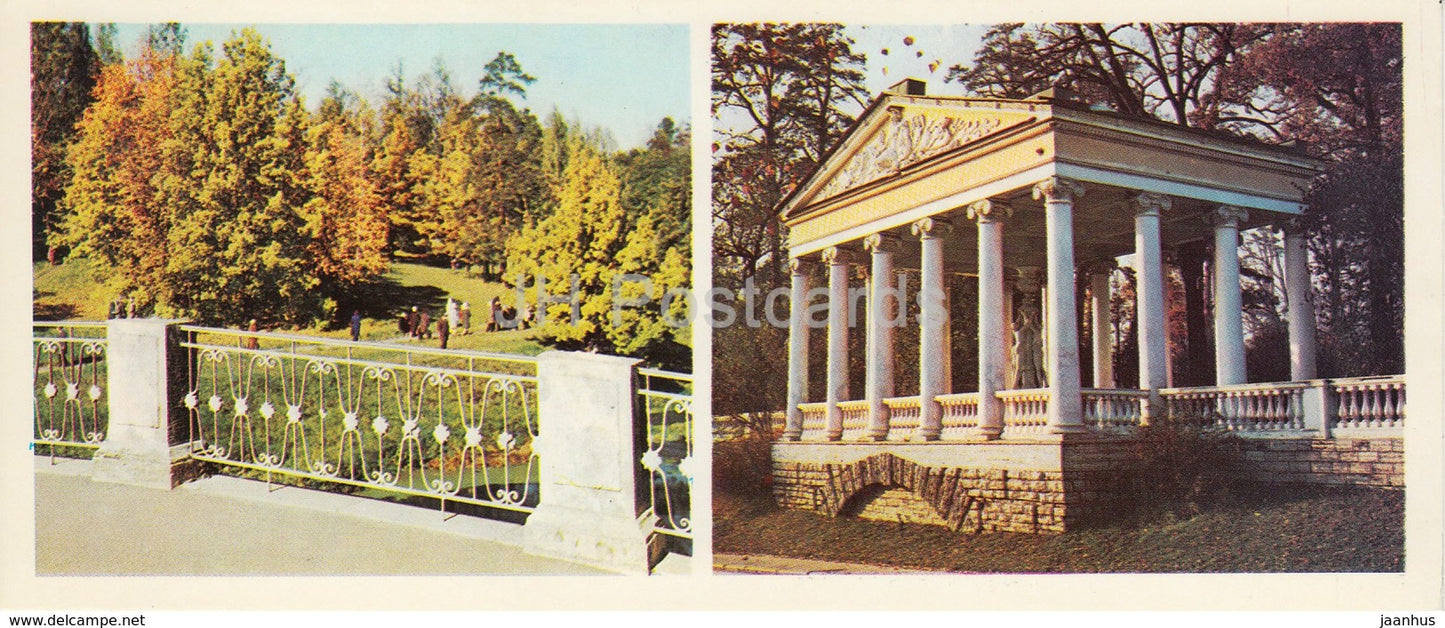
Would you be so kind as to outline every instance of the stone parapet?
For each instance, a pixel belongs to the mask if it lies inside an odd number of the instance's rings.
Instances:
[[[772,449],[773,495],[779,506],[834,516],[856,516],[867,519],[939,525],[958,531],[1051,534],[1111,522],[1142,491],[1139,459],[1132,437],[1065,438],[1052,442],[985,441],[965,443],[777,443]],[[1249,481],[1401,488],[1404,484],[1402,440],[1300,438],[1240,439],[1234,465],[1241,477]]]
[[[1404,488],[1404,442],[1400,438],[1316,439],[1289,440],[1273,439],[1242,439],[1240,469],[1251,480],[1262,482],[1360,486],[1389,489]]]

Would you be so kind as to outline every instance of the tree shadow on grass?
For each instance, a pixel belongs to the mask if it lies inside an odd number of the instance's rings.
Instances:
[[[56,321],[73,319],[78,315],[79,309],[75,304],[64,302],[42,302],[42,300],[57,296],[53,292],[34,290],[33,295],[33,319],[37,321]]]
[[[447,293],[441,288],[434,286],[404,286],[393,279],[383,277],[361,283],[339,298],[335,314],[329,324],[329,328],[336,329],[348,327],[352,311],[359,311],[364,318],[394,321],[413,307],[430,310],[434,320],[444,309]]]

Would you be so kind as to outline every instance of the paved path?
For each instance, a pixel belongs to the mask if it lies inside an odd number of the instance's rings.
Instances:
[[[909,575],[942,573],[933,571],[908,569],[896,567],[761,555],[714,554],[714,570],[720,573],[749,574],[824,575],[859,575],[863,574],[884,575]]]
[[[522,550],[522,528],[518,525],[461,516],[446,519],[438,511],[296,488],[268,491],[265,483],[226,477],[211,477],[166,491],[91,481],[89,461],[62,460],[52,466],[48,458],[36,457],[36,571],[38,575],[369,575],[604,574],[608,573],[558,560],[526,555]],[[667,574],[687,571],[687,557],[669,557],[658,570]]]

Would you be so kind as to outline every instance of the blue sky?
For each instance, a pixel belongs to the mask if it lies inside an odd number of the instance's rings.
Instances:
[[[641,145],[664,116],[684,123],[689,114],[688,31],[687,25],[421,24],[393,25],[361,24],[336,25],[238,24],[183,23],[188,33],[187,47],[209,39],[218,47],[234,30],[250,25],[269,40],[273,51],[285,61],[309,107],[314,107],[333,78],[377,106],[385,92],[385,81],[400,60],[410,82],[431,71],[437,57],[445,63],[459,92],[473,94],[483,66],[502,50],[512,53],[527,73],[537,78],[522,104],[542,118],[556,107],[565,117],[609,129],[622,149]],[[127,56],[134,51],[145,31],[145,24],[119,24],[118,40]]]

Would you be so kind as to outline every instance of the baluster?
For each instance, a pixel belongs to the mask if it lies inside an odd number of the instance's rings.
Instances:
[[[1393,427],[1395,414],[1394,407],[1394,387],[1392,383],[1382,383],[1380,387],[1378,395],[1380,397],[1381,427]]]
[[[1367,420],[1366,425],[1369,427],[1382,427],[1379,386],[1376,384],[1367,384],[1364,388],[1365,400],[1367,405],[1366,412]]]
[[[1286,390],[1276,392],[1273,397],[1275,410],[1275,415],[1274,420],[1276,429],[1288,429],[1293,427],[1293,419],[1291,415],[1290,409],[1292,405],[1293,391]]]
[[[1339,398],[1339,409],[1337,415],[1337,423],[1342,427],[1354,427],[1353,396],[1353,389],[1347,386],[1338,386]]]
[[[1290,426],[1296,429],[1304,429],[1303,394],[1303,390],[1296,390],[1291,392],[1290,401],[1291,406],[1290,411]]]
[[[1394,402],[1393,407],[1393,417],[1392,426],[1402,426],[1404,413],[1404,388],[1402,383],[1397,382],[1392,384],[1392,388],[1394,393],[1393,398]]]

